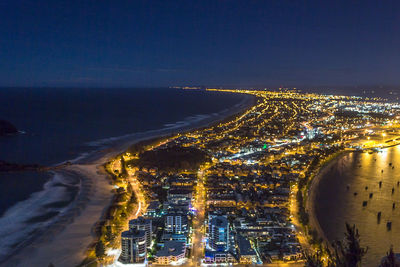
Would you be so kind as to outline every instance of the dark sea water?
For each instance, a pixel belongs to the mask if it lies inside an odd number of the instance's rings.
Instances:
[[[27,134],[0,139],[0,159],[11,161],[30,163],[53,164],[73,158],[88,149],[87,145],[94,141],[139,132],[163,128],[168,124],[172,124],[202,115],[209,115],[231,107],[243,100],[243,95],[188,90],[166,89],[157,89],[0,89],[0,117],[10,121]]]
[[[57,89],[53,88],[43,89],[2,89],[0,91],[0,118],[10,121],[23,133],[0,138],[0,160],[18,163],[35,163],[43,165],[52,165],[69,160],[84,160],[88,152],[103,149],[129,137],[153,135],[158,132],[183,129],[201,125],[220,118],[230,112],[237,111],[248,99],[247,95],[163,88],[143,89]],[[35,231],[34,223],[46,224],[47,220],[59,213],[68,203],[76,192],[78,180],[73,175],[48,173],[22,172],[18,173],[0,173],[0,261],[7,251]]]
[[[350,153],[339,159],[327,173],[322,178],[317,189],[315,212],[322,229],[329,240],[340,240],[344,237],[345,223],[355,224],[359,230],[362,245],[370,247],[363,262],[363,266],[377,266],[392,244],[395,252],[400,252],[400,188],[397,184],[400,179],[400,146],[385,149],[379,153],[370,154],[366,153]],[[392,228],[389,232],[386,226],[387,221],[392,221]],[[380,223],[378,223],[377,216],[378,211],[382,212]],[[367,206],[363,207],[363,201],[368,201]],[[374,193],[372,198],[368,198],[370,193]],[[382,188],[379,187],[379,181],[382,181]],[[395,209],[391,208],[395,202]],[[358,195],[354,196],[355,191]]]

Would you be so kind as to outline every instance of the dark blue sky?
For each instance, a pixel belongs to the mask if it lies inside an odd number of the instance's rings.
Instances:
[[[268,0],[222,1],[217,0],[181,1],[164,0],[156,1],[100,1],[90,0],[42,1],[2,0],[0,4],[0,86],[159,86],[182,85],[235,86],[280,86],[355,85],[400,85],[400,1],[296,1]]]

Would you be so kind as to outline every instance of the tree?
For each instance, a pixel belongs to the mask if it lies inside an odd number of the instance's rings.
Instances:
[[[95,253],[97,258],[103,258],[105,255],[105,248],[103,242],[100,240],[99,240],[96,245],[95,248]]]
[[[133,193],[133,189],[131,183],[128,183],[127,186],[127,191],[130,195],[131,194]]]
[[[133,192],[129,201],[130,201],[131,204],[137,203],[137,199],[135,193]]]
[[[368,248],[362,248],[360,244],[360,239],[358,230],[355,225],[351,226],[346,222],[346,229],[345,238],[343,242],[338,241],[333,244],[334,249],[333,260],[335,262],[335,266],[352,267],[356,267],[361,266],[361,261],[363,257],[367,252]]]
[[[389,251],[388,253],[387,251],[387,255],[382,262],[383,263],[379,266],[382,267],[400,267],[400,263],[396,260],[396,257],[393,251],[393,247],[391,247]]]
[[[120,159],[121,165],[121,176],[124,177],[127,175],[126,164],[125,160],[123,156],[122,155]]]
[[[307,225],[309,221],[309,216],[305,209],[304,205],[304,201],[302,192],[300,190],[297,192],[297,196],[296,196],[298,204],[298,210],[299,218],[300,222],[304,225]]]
[[[304,266],[311,267],[320,267],[324,266],[331,267],[360,267],[363,256],[367,253],[368,249],[361,247],[360,243],[360,239],[359,235],[358,230],[355,225],[351,226],[346,223],[346,230],[345,237],[343,241],[337,241],[332,244],[333,248],[333,253],[331,249],[326,248],[327,260],[325,263],[322,258],[323,250],[321,247],[315,254],[306,254],[305,257],[306,261]],[[384,267],[393,266],[398,266],[394,265],[388,265]]]
[[[324,263],[322,259],[322,251],[320,250],[313,254],[310,254],[306,253],[305,256],[305,266],[308,267],[323,267],[324,265]]]
[[[112,231],[112,227],[109,225],[108,224],[105,228],[106,232],[105,230],[105,237],[106,241],[111,242],[113,240],[114,236],[113,232]]]

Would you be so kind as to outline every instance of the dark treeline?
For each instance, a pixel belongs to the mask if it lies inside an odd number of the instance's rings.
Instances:
[[[346,223],[346,232],[343,241],[334,241],[329,248],[328,246],[322,247],[315,253],[307,254],[305,256],[306,260],[305,265],[307,267],[361,267],[363,257],[368,253],[368,247],[362,247],[360,243],[360,236],[358,230],[355,225],[351,226]],[[397,259],[391,247],[386,256],[382,255],[383,259],[379,267],[400,267],[400,263]]]
[[[201,164],[209,160],[209,156],[204,152],[198,149],[191,147],[187,147],[176,146],[154,150],[150,150],[143,152],[139,154],[139,158],[127,162],[128,165],[132,165],[141,168],[156,168],[162,172],[177,172],[187,170],[197,170]]]

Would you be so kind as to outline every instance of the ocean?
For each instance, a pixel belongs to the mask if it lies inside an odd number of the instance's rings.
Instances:
[[[379,153],[349,153],[338,159],[321,179],[316,189],[315,212],[320,225],[328,240],[343,240],[346,222],[352,225],[355,224],[359,231],[362,246],[368,247],[368,251],[363,261],[363,266],[377,266],[392,246],[397,254],[400,250],[400,187],[398,183],[400,179],[400,146],[385,149]],[[388,221],[392,222],[392,227],[389,231],[386,225]],[[381,218],[378,222],[377,213],[381,211]],[[363,206],[363,201],[367,201],[367,205]],[[378,185],[382,180],[382,187]],[[393,203],[396,204],[393,210]]]
[[[0,138],[0,160],[16,163],[32,163],[49,166],[68,161],[76,163],[84,163],[99,151],[138,138],[201,126],[238,111],[249,103],[249,96],[244,95],[196,90],[184,90],[165,88],[107,89],[39,88],[1,88],[0,93],[0,118],[10,121],[22,132],[17,135]],[[23,240],[32,235],[65,210],[78,194],[78,178],[67,173],[35,172],[17,172],[13,173],[0,173],[0,262],[14,248],[19,246]]]

